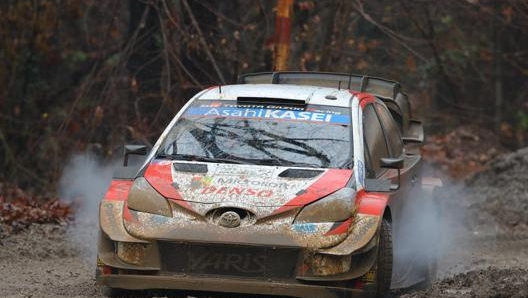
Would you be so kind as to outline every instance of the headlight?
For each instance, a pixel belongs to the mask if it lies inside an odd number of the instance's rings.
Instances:
[[[147,254],[148,244],[141,243],[121,242],[117,242],[116,252],[118,257],[123,261],[131,264],[140,265],[144,265],[145,259]]]
[[[140,177],[135,180],[129,192],[128,203],[129,208],[137,211],[144,212],[161,215],[168,217],[172,217],[172,211],[170,207],[169,202],[161,195],[149,184],[145,178]]]
[[[355,211],[355,206],[354,202],[356,191],[351,188],[343,188],[338,191],[309,205],[304,207],[297,216],[294,222],[297,223],[310,223],[333,222],[343,221],[354,215]]]

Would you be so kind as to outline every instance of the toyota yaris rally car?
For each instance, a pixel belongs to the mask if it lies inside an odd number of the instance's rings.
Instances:
[[[397,258],[398,247],[404,247],[410,233],[429,234],[418,226],[413,232],[405,228],[410,205],[421,211],[430,208],[434,186],[420,176],[421,161],[418,148],[423,139],[421,123],[410,118],[410,104],[398,83],[378,78],[346,74],[297,72],[277,72],[242,75],[238,84],[212,87],[197,94],[181,109],[149,152],[145,146],[125,146],[125,166],[130,154],[148,155],[140,167],[125,167],[114,178],[100,205],[100,225],[96,277],[98,283],[114,289],[170,289],[249,293],[313,298],[366,296],[379,298],[390,289],[430,281],[435,271],[435,256],[424,259],[426,246],[417,241],[407,258]]]

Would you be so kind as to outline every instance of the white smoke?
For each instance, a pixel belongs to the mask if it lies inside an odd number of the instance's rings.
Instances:
[[[84,257],[91,263],[95,264],[95,260],[97,245],[98,221],[98,206],[110,184],[114,170],[118,164],[116,161],[110,162],[106,162],[99,158],[94,154],[90,152],[75,154],[69,161],[63,171],[62,177],[59,182],[59,196],[66,202],[72,204],[75,211],[75,220],[69,229],[69,236],[77,245],[80,249]]]
[[[433,197],[418,197],[419,201],[409,200],[413,204],[406,204],[400,215],[400,227],[393,227],[394,269],[401,268],[407,268],[407,264],[414,264],[415,268],[426,268],[433,258],[437,258],[437,277],[442,278],[457,273],[467,260],[460,260],[457,256],[449,255],[452,251],[461,249],[461,247],[470,247],[471,237],[466,237],[470,231],[468,227],[469,213],[466,198],[469,189],[462,183],[453,183],[448,177],[442,177],[443,186],[436,188]],[[433,177],[429,174],[433,172],[438,176],[439,172],[426,169],[424,177]],[[393,281],[398,282],[399,276],[393,276]],[[422,276],[423,272],[414,272],[418,276]],[[426,200],[424,205],[419,200]],[[458,269],[454,270],[455,265]]]

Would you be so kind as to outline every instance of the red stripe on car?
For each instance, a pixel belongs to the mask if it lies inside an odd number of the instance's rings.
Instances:
[[[138,221],[132,215],[129,208],[128,207],[127,202],[125,202],[123,210],[123,219],[126,221],[132,222],[133,221]]]
[[[372,215],[382,216],[386,207],[388,203],[389,198],[389,194],[382,193],[366,192],[364,190],[360,190],[356,196],[356,204],[358,207],[358,213]]]
[[[369,94],[362,94],[359,96],[360,106],[363,110],[367,104],[370,103],[375,102],[375,97]]]
[[[352,218],[342,222],[334,227],[325,234],[325,236],[333,235],[342,234],[347,232],[352,222]]]
[[[173,186],[174,181],[173,181],[171,169],[173,163],[164,161],[163,162],[155,161],[150,164],[145,172],[144,177],[160,194],[166,198],[171,199],[176,202],[180,206],[189,210],[193,210],[191,206],[185,201],[183,199],[180,194]]]
[[[317,180],[302,193],[286,203],[286,204],[275,210],[272,214],[276,214],[287,211],[296,207],[305,205],[334,192],[346,186],[352,175],[352,170],[344,169],[329,169]]]
[[[128,198],[128,194],[133,182],[132,180],[112,180],[112,181],[104,197],[104,200],[115,201],[126,201]]]

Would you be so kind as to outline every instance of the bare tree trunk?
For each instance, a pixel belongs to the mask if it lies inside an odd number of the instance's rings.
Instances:
[[[275,36],[275,41],[274,70],[279,71],[287,70],[288,66],[288,59],[290,43],[291,27],[291,20],[293,8],[293,0],[277,0],[277,4]]]
[[[494,36],[495,34],[494,49],[494,63],[495,61],[494,70],[494,79],[495,99],[494,122],[494,127],[496,132],[500,132],[500,128],[502,120],[503,91],[502,76],[503,78],[502,63],[502,57],[503,53],[501,35],[501,30],[502,32],[500,21],[497,21],[497,26],[496,24],[495,29]]]

